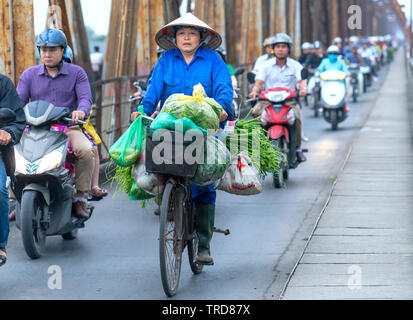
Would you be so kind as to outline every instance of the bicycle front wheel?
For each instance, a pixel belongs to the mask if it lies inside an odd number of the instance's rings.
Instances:
[[[166,186],[164,191],[160,213],[160,232],[159,243],[160,265],[161,276],[163,288],[167,296],[171,297],[176,294],[179,283],[182,259],[182,254],[184,247],[184,238],[185,230],[183,212],[184,189],[170,182]]]

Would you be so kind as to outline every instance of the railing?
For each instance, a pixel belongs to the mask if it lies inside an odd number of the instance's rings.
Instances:
[[[93,106],[93,112],[91,117],[91,121],[102,140],[102,144],[99,147],[100,161],[103,163],[109,161],[109,148],[127,129],[130,125],[130,115],[136,106],[128,100],[132,92],[134,92],[133,82],[141,80],[146,81],[148,75],[141,76],[135,76],[131,77],[125,76],[106,80],[102,80],[91,83],[92,91],[95,103]],[[238,84],[241,90],[241,94],[244,99],[248,96],[250,89],[247,78],[247,74],[252,68],[253,64],[250,63],[239,66],[245,68],[244,74],[238,77]]]

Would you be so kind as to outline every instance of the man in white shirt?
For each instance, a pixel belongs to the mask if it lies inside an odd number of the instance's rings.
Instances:
[[[256,78],[255,84],[249,97],[255,99],[265,84],[266,89],[280,87],[292,90],[297,90],[298,85],[299,95],[301,98],[307,95],[307,82],[301,78],[302,65],[289,57],[293,43],[291,39],[288,35],[282,33],[275,35],[273,49],[274,47],[275,57],[267,61],[261,66]],[[295,127],[297,140],[297,158],[299,162],[305,162],[306,159],[301,148],[302,130],[302,117],[300,108],[297,104],[293,104],[292,107],[296,117]],[[258,102],[252,113],[256,116],[260,116],[268,104]]]
[[[258,58],[256,61],[253,69],[252,72],[256,74],[260,71],[259,70],[263,63],[267,61],[273,57],[273,43],[274,37],[270,37],[264,40],[263,46],[265,50],[266,53]]]
[[[92,69],[94,76],[94,81],[99,80],[101,77],[102,73],[103,61],[104,57],[100,50],[98,46],[95,46],[94,48],[95,52],[90,55],[91,65],[92,63]]]

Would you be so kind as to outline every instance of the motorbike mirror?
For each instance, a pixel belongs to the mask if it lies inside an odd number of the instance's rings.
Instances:
[[[147,86],[146,82],[142,81],[139,81],[139,86],[140,86],[142,90],[146,91],[147,90]]]
[[[243,74],[245,71],[245,69],[241,67],[239,67],[235,69],[235,75],[234,73],[235,77],[236,77]]]
[[[16,117],[16,113],[12,110],[8,108],[0,108],[0,124],[7,124],[12,122],[15,121]]]
[[[247,75],[247,79],[250,84],[254,84],[255,82],[255,80],[256,74],[252,72],[249,72]]]
[[[308,69],[307,68],[303,68],[301,72],[301,79],[303,80],[307,80],[309,75]]]

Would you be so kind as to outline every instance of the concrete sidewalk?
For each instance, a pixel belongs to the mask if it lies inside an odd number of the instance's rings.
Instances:
[[[316,299],[340,300],[347,299],[398,299],[409,300],[413,299],[413,152],[408,110],[408,98],[405,61],[403,55],[403,50],[399,50],[397,56],[381,89],[373,110],[355,142],[348,159],[335,185],[328,203],[321,215],[307,246],[282,295],[283,299],[297,300]]]

